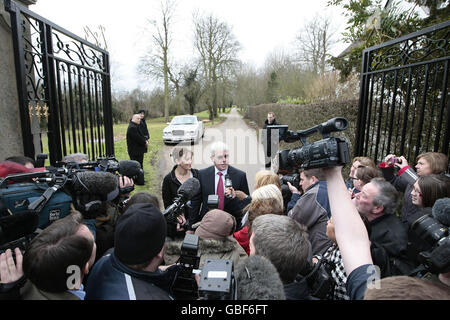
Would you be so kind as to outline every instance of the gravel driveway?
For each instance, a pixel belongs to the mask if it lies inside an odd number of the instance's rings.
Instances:
[[[256,131],[248,126],[237,111],[238,110],[234,109],[228,114],[223,114],[227,119],[221,124],[206,128],[205,135],[202,141],[193,146],[186,145],[187,148],[191,148],[194,153],[193,164],[193,168],[200,169],[206,168],[212,165],[209,147],[214,141],[223,141],[228,145],[230,154],[230,164],[239,169],[246,172],[250,191],[253,192],[255,173],[264,169],[264,154],[262,146],[258,141]],[[162,186],[162,178],[173,169],[174,164],[170,156],[170,154],[175,146],[164,146],[161,152],[161,156],[159,160],[158,170]],[[157,196],[161,199],[161,193]]]

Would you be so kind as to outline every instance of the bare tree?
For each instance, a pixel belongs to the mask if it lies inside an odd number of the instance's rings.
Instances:
[[[307,63],[315,74],[323,75],[325,71],[327,63],[327,59],[330,55],[329,53],[332,47],[336,43],[333,39],[334,32],[331,29],[332,21],[328,18],[317,15],[311,20],[305,23],[304,27],[298,34],[296,38],[296,44],[299,50],[297,60],[303,63]]]
[[[169,81],[171,77],[175,82],[178,78],[178,81],[174,83],[179,83],[179,78],[173,76],[170,70],[169,56],[172,40],[172,24],[176,6],[176,2],[173,0],[163,0],[165,1],[160,3],[160,15],[158,20],[149,20],[153,30],[152,37],[152,52],[151,52],[142,58],[139,64],[139,72],[145,75],[158,79],[164,79],[164,113],[165,121],[169,122]]]
[[[201,17],[195,14],[194,19],[195,34],[194,35],[194,45],[200,56],[202,69],[205,79],[206,87],[209,93],[206,99],[210,115],[210,120],[217,116],[218,98],[218,82],[228,77],[238,62],[236,58],[238,50],[240,49],[240,44],[235,38],[230,28],[226,23],[222,22],[212,15]]]

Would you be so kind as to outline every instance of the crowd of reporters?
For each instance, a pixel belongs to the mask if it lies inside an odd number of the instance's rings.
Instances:
[[[261,170],[255,177],[254,191],[250,194],[247,187],[237,187],[237,183],[223,191],[225,197],[214,203],[206,202],[200,190],[208,188],[203,184],[185,202],[174,220],[168,220],[167,210],[180,198],[180,189],[190,179],[206,180],[206,170],[192,169],[193,150],[176,147],[171,155],[175,165],[162,182],[162,198],[165,210],[160,209],[158,198],[147,193],[120,193],[115,198],[104,201],[103,212],[94,218],[85,216],[82,209],[72,206],[71,213],[42,230],[30,243],[23,254],[20,250],[6,250],[0,257],[1,295],[5,299],[72,300],[159,300],[187,298],[177,292],[177,279],[183,276],[183,246],[186,235],[198,236],[198,265],[193,269],[202,269],[209,260],[227,260],[233,263],[237,299],[302,300],[397,299],[450,299],[450,280],[448,230],[440,238],[424,240],[423,234],[435,223],[448,229],[450,222],[450,177],[444,173],[449,169],[447,156],[434,152],[418,155],[415,172],[405,158],[389,155],[378,165],[371,159],[363,157],[353,159],[348,179],[344,180],[341,166],[299,171],[299,185],[288,184],[285,189],[281,177],[269,170]],[[446,246],[441,269],[424,262],[420,254],[433,252],[439,245]],[[227,163],[228,150],[222,143],[212,146],[211,158],[217,169],[215,157],[220,153],[228,171],[235,169]],[[187,276],[192,278],[188,285],[200,292],[202,288],[200,276],[192,274],[192,267]],[[30,172],[34,166],[32,158],[26,161],[12,158],[8,162],[22,162],[24,172]],[[132,179],[122,176],[118,182],[121,189],[134,184]],[[434,220],[418,233],[419,224],[427,217]],[[195,293],[190,298],[199,299],[203,296]],[[74,162],[88,161],[82,156]],[[399,194],[403,192],[403,201],[399,201]]]

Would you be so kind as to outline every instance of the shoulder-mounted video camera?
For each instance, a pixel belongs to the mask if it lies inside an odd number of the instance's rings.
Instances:
[[[278,170],[282,172],[291,172],[295,169],[308,169],[328,167],[344,165],[350,162],[350,158],[348,145],[346,141],[342,139],[330,136],[331,132],[345,131],[348,127],[348,120],[345,118],[333,118],[333,119],[311,128],[305,130],[293,131],[289,131],[287,125],[268,126],[267,129],[273,131],[278,129],[278,135],[279,141],[290,143],[301,141],[303,145],[301,148],[280,151],[277,156],[278,166]],[[307,138],[316,133],[322,134],[323,139],[313,143],[308,143]],[[276,131],[267,136],[277,137]]]

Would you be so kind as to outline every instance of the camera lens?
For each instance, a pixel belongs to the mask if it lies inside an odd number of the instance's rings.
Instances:
[[[341,130],[345,129],[346,127],[346,125],[344,121],[340,119],[337,119],[335,123],[336,129]]]
[[[446,236],[448,229],[430,216],[431,215],[424,215],[418,219],[412,224],[411,228],[416,234],[421,239],[425,241],[432,246],[433,246],[442,238]]]

